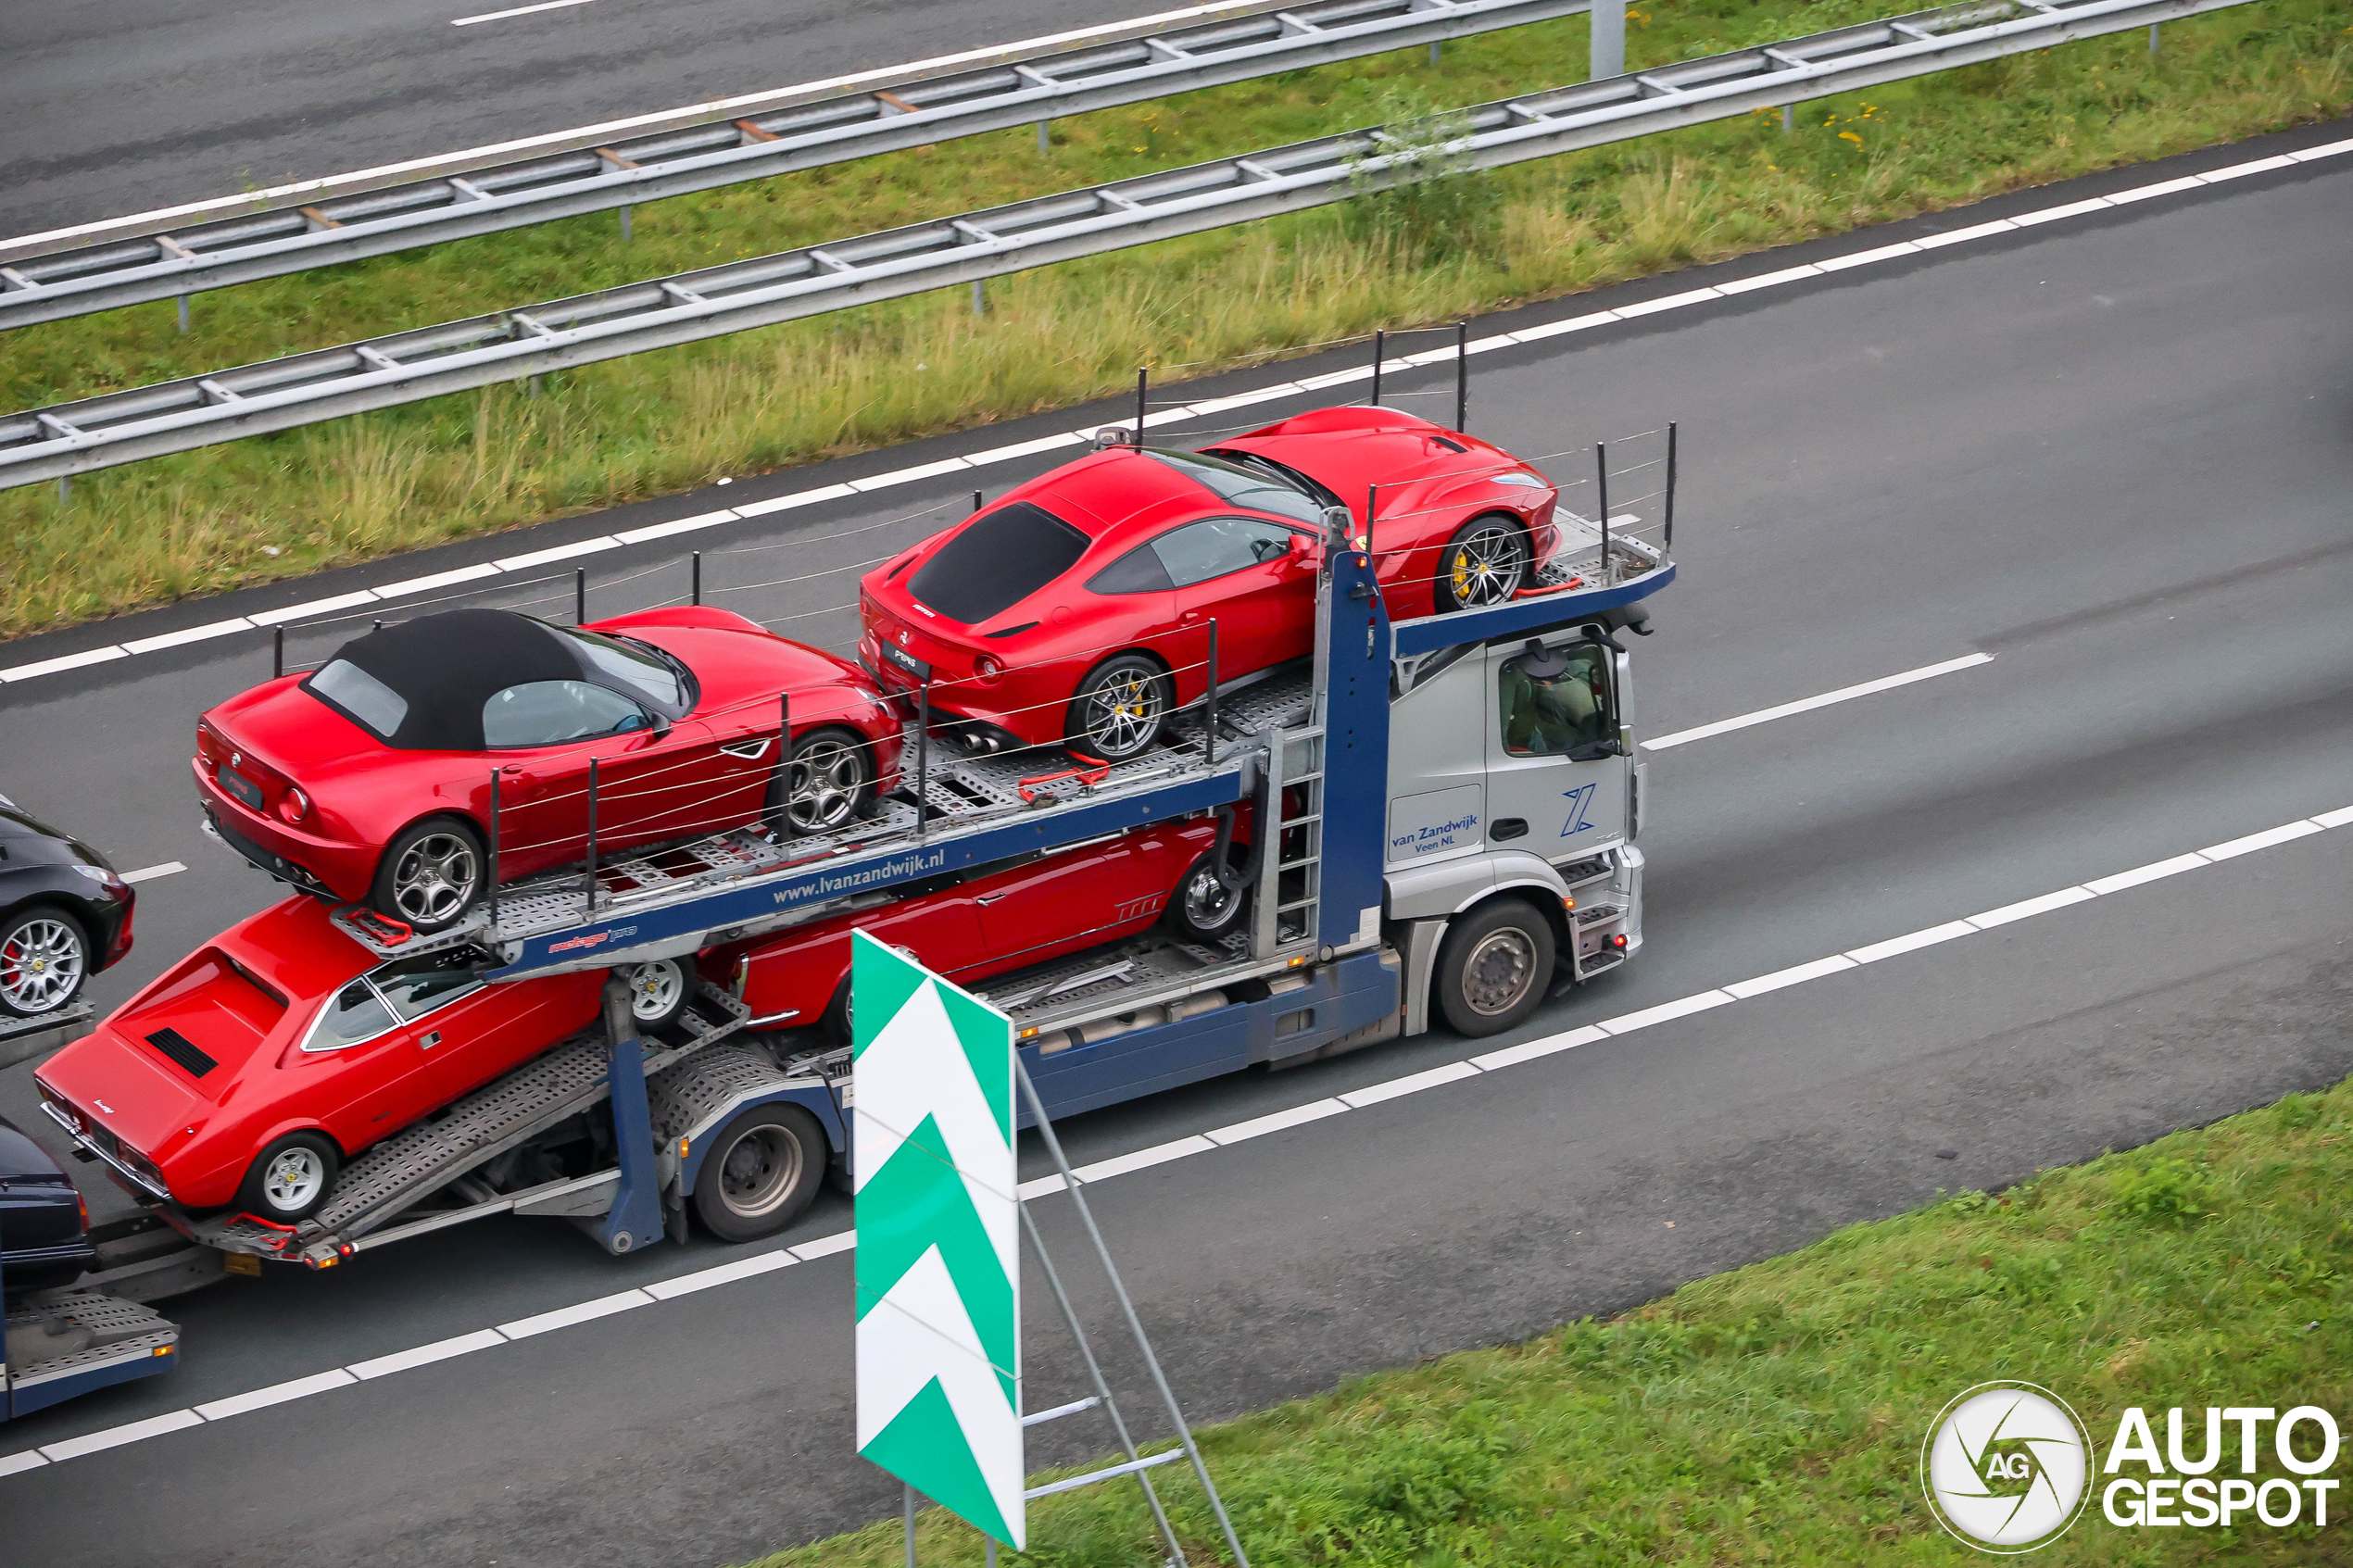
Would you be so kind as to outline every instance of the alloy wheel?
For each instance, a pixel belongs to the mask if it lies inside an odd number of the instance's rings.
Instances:
[[[80,934],[61,920],[44,916],[33,919],[18,927],[0,949],[0,996],[12,1010],[30,1016],[47,1012],[64,1004],[73,995],[84,974],[87,963]]]
[[[794,832],[804,834],[824,831],[844,825],[854,812],[867,778],[862,747],[835,739],[818,736],[803,743],[792,758],[786,813]]]
[[[1524,583],[1527,562],[1518,529],[1499,520],[1485,523],[1453,543],[1448,551],[1443,569],[1457,608],[1485,608],[1508,602]]]
[[[472,845],[455,832],[435,832],[420,836],[400,857],[394,872],[394,899],[403,917],[415,923],[432,925],[454,919],[473,898],[481,872]]]
[[[675,1009],[686,985],[683,970],[674,960],[654,960],[638,965],[629,978],[628,984],[633,1019],[640,1022],[653,1022],[667,1019]]]
[[[1159,732],[1164,706],[1160,679],[1139,668],[1120,669],[1087,695],[1085,701],[1085,730],[1098,755],[1108,760],[1122,760],[1142,751]]]
[[[283,1149],[271,1158],[262,1179],[262,1191],[271,1206],[281,1211],[290,1213],[304,1208],[316,1198],[327,1177],[324,1160],[316,1150],[299,1144]]]

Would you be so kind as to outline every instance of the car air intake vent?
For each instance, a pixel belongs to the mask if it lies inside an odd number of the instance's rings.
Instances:
[[[218,1063],[174,1029],[163,1028],[145,1036],[148,1042],[192,1075],[200,1078],[215,1069]]]
[[[1008,638],[1035,628],[1039,622],[1033,621],[984,634],[992,639]]]

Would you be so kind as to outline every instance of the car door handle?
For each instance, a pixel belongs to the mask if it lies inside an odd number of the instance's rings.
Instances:
[[[974,901],[977,905],[985,906],[997,901],[1008,896],[1007,892],[999,892],[976,897]]]
[[[429,1048],[441,1043],[443,1034],[436,1030],[424,1035],[421,1042],[421,1047]]]

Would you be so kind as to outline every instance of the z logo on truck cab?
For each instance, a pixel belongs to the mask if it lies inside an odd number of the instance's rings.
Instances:
[[[1574,803],[1559,836],[1570,836],[1592,826],[1585,820],[1596,785],[1592,783],[1588,783],[1565,793],[1565,797]]]

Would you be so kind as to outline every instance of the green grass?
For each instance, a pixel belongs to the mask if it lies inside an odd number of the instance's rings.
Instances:
[[[1126,386],[1138,363],[1191,376],[1288,346],[1467,313],[1802,239],[2353,109],[2353,10],[2345,0],[2268,0],[2169,27],[2155,60],[2139,33],[2093,41],[1803,107],[1793,136],[1770,111],[1484,176],[1483,222],[1435,249],[1378,215],[1335,207],[1048,269],[990,284],[991,314],[975,320],[961,288],[548,376],[538,398],[504,386],[82,477],[64,506],[48,485],[0,492],[0,636],[371,557],[1070,403]],[[1583,77],[1584,22],[1578,18],[1449,45],[1436,69],[1417,50],[1063,121],[1045,157],[1023,129],[641,207],[627,245],[609,213],[198,296],[185,338],[168,302],[9,332],[0,362],[0,407],[27,408],[1227,154],[1374,121],[1383,102],[1471,103]],[[1629,56],[1638,68],[1878,14],[1866,0],[1694,0],[1633,9]]]
[[[1575,1323],[1519,1346],[1457,1353],[1201,1432],[1209,1464],[1256,1568],[1469,1564],[1954,1564],[1977,1560],[1934,1524],[1915,1480],[1921,1438],[1947,1399],[1987,1378],[2020,1378],[2053,1389],[2074,1407],[2104,1455],[2125,1406],[2149,1409],[2161,1445],[2167,1407],[2184,1406],[2194,1433],[2205,1406],[2317,1404],[2341,1415],[2353,1399],[2353,1240],[2340,1201],[2353,1177],[2353,1082],[2035,1179],[2003,1195],[1965,1193],[1921,1211],[1848,1228],[1792,1255],[1698,1282],[1619,1320]],[[2096,1496],[2071,1532],[2031,1561],[2052,1564],[2324,1563],[2347,1561],[2338,1503],[2326,1528],[2124,1529],[2105,1523]],[[1034,1504],[1026,1562],[1075,1568],[1155,1563],[1151,1523],[1134,1488],[1114,1483]],[[888,1568],[901,1560],[896,1521],[765,1559],[761,1568]],[[1227,1562],[1199,1489],[1175,1467],[1158,1472],[1191,1562]],[[977,1533],[935,1510],[919,1528],[920,1562],[937,1568],[982,1561]],[[2283,1475],[2263,1436],[2262,1474]]]

